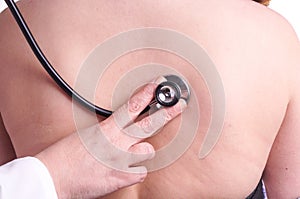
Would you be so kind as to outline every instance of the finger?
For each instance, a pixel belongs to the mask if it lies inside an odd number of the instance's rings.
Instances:
[[[179,103],[178,102],[175,106],[161,109],[146,117],[140,121],[129,126],[124,129],[124,133],[134,138],[136,142],[139,142],[144,139],[150,137],[170,121],[176,117],[181,113],[183,112],[187,105],[185,100],[181,99],[180,98]]]
[[[128,151],[130,154],[130,155],[128,163],[129,166],[136,165],[134,164],[140,163],[146,160],[152,159],[155,155],[155,151],[152,145],[146,142],[142,142],[134,145],[129,148]]]
[[[135,178],[142,180],[147,176],[147,168],[144,166],[136,166],[134,167],[130,167],[128,168],[128,172],[132,174],[136,174],[135,175],[134,179]]]
[[[120,187],[121,188],[125,187],[130,186],[137,183],[143,182],[147,175],[147,171],[146,167],[142,166],[138,166],[136,167],[131,167],[126,170],[127,171],[122,171],[114,170],[113,179],[109,181],[112,182],[115,180],[117,181],[113,184],[116,184],[119,190]]]
[[[153,82],[147,84],[139,91],[132,96],[127,103],[122,106],[113,113],[112,118],[113,118],[116,125],[121,129],[133,122],[139,115],[148,105],[151,101],[153,99],[155,90],[157,86],[157,85],[166,80],[166,79],[162,76],[158,78]]]

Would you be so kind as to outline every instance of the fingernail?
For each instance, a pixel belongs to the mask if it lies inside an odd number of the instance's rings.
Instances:
[[[185,100],[181,98],[178,103],[174,106],[176,113],[182,113],[187,106],[187,104],[186,100]],[[168,118],[166,119],[170,119],[172,118]]]
[[[156,79],[155,79],[154,83],[159,84],[163,82],[166,82],[167,80],[164,76],[160,76]]]
[[[153,159],[155,156],[155,150],[151,149],[151,153],[150,151],[151,157],[150,155],[149,159]]]
[[[182,99],[179,100],[180,106],[182,111],[187,107],[187,103],[186,100]]]

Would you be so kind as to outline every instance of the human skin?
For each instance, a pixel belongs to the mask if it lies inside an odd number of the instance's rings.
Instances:
[[[187,35],[204,48],[215,64],[223,83],[226,102],[226,112],[223,130],[218,142],[210,154],[204,159],[198,159],[199,149],[209,125],[211,113],[210,95],[203,78],[195,74],[189,63],[172,54],[155,50],[142,50],[122,57],[111,65],[110,69],[96,93],[96,103],[101,106],[110,108],[111,91],[119,77],[137,66],[150,61],[170,66],[182,73],[194,89],[194,94],[197,98],[201,112],[198,133],[191,146],[182,157],[166,168],[149,173],[144,182],[118,191],[104,198],[244,198],[253,191],[262,175],[264,179],[270,198],[295,198],[299,196],[300,184],[300,160],[299,129],[300,101],[299,42],[290,25],[281,17],[264,6],[254,2],[245,0],[209,1],[200,0],[195,1],[151,1],[83,1],[33,0],[19,2],[19,6],[37,40],[49,59],[66,81],[73,85],[81,64],[95,47],[113,35],[135,28],[148,27],[158,27],[172,29]],[[0,61],[1,69],[0,76],[1,114],[6,130],[13,145],[17,157],[34,155],[71,133],[76,131],[70,98],[60,91],[34,57],[12,18],[9,12],[5,11],[0,16]],[[168,143],[176,134],[178,119],[173,121],[154,137],[148,140],[156,150]],[[4,147],[0,157],[3,162],[9,161],[13,156],[6,156],[6,147]],[[0,145],[10,147],[10,139],[3,139]],[[82,108],[82,113],[88,117],[89,113]],[[86,121],[85,127],[92,125]]]
[[[137,92],[125,103],[121,106],[109,117],[100,123],[85,129],[81,129],[79,133],[75,132],[52,145],[35,156],[44,163],[51,175],[55,186],[58,198],[94,198],[106,195],[120,189],[143,181],[147,175],[147,168],[139,163],[151,159],[155,156],[155,151],[152,145],[142,141],[154,134],[167,123],[184,111],[186,107],[186,101],[181,99],[177,104],[171,107],[161,109],[154,114],[149,115],[135,122],[134,122],[152,99],[154,91],[162,78],[160,77],[154,82],[149,83]],[[87,145],[91,149],[95,149],[99,155],[97,160],[86,148]],[[122,121],[123,125],[122,127],[117,115],[123,116]],[[86,146],[81,143],[82,137],[85,136]],[[114,167],[110,167],[106,165],[109,161],[113,163]],[[165,122],[155,122],[159,119]],[[134,126],[135,131],[129,130]],[[134,136],[138,132],[140,137]],[[126,154],[120,152],[122,149]]]

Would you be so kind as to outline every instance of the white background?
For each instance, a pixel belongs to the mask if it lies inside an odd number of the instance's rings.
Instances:
[[[297,33],[299,39],[300,37],[300,0],[271,0],[270,8],[271,8],[279,13],[285,17],[292,25]]]
[[[299,39],[300,37],[300,0],[271,0],[270,8],[274,9],[275,10],[285,17],[293,26],[298,35]],[[6,7],[5,4],[4,0],[0,0],[0,13]],[[1,31],[1,26],[0,29]]]

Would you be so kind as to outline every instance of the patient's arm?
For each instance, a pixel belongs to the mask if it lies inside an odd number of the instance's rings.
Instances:
[[[272,149],[265,174],[265,179],[267,187],[268,195],[272,198],[295,198],[300,196],[300,121],[300,96],[298,93],[298,96],[294,97],[290,102],[285,120],[277,137]]]
[[[265,174],[265,179],[269,196],[272,198],[295,198],[300,196],[300,96],[298,92],[298,95],[291,99],[284,122],[273,146]]]
[[[10,139],[5,128],[1,115],[0,116],[0,165],[1,165],[7,162],[16,158],[16,156]]]
[[[286,49],[286,67],[292,69],[290,72],[290,81],[292,86],[291,91],[291,95],[286,115],[279,132],[273,145],[265,172],[264,177],[266,184],[268,196],[271,198],[295,198],[300,196],[300,49],[299,42],[293,32],[294,31],[287,31],[288,27],[284,30],[291,33],[291,36],[281,42],[285,43],[284,49]]]

